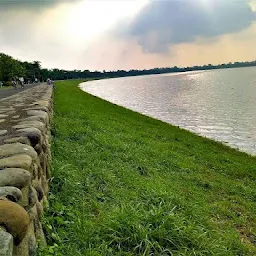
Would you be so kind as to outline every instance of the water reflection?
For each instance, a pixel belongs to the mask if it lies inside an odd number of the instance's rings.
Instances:
[[[111,102],[161,120],[184,128],[196,133],[228,144],[243,151],[256,155],[256,118],[255,114],[256,106],[256,67],[249,68],[229,69],[203,72],[195,72],[176,74],[153,75],[137,77],[121,78],[88,82],[81,85],[82,89],[89,93],[107,100]]]

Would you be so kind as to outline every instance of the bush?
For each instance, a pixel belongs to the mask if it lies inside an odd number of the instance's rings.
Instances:
[[[12,82],[11,81],[7,81],[3,83],[3,86],[12,86]]]

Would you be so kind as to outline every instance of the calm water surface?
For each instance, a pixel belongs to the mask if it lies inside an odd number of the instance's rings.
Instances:
[[[94,81],[81,84],[81,88],[85,91],[89,93],[114,103],[144,114],[186,129],[198,134],[226,143],[231,146],[254,155],[256,155],[256,67],[249,68],[227,69],[202,72],[193,72],[178,74],[168,74],[133,77],[111,79]]]

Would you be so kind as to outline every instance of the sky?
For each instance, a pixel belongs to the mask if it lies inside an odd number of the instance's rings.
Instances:
[[[41,62],[43,67],[52,68],[88,70],[146,69],[160,67],[204,65],[209,63],[216,64],[238,61],[249,61],[256,60],[256,0],[0,0],[0,51],[23,61],[32,61],[37,60]]]

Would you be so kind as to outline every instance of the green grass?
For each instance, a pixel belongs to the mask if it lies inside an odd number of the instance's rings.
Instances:
[[[9,86],[2,86],[1,88],[0,86],[0,90],[8,90],[13,88]]]
[[[109,103],[81,91],[77,86],[79,81],[57,82],[54,104],[54,117],[52,151],[53,156],[51,193],[49,197],[50,209],[44,219],[49,247],[42,249],[41,255],[125,255],[247,255],[256,255],[256,163],[255,158],[194,134]]]

